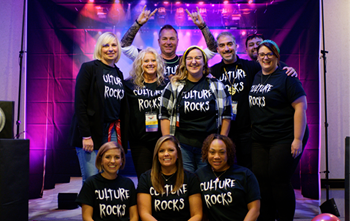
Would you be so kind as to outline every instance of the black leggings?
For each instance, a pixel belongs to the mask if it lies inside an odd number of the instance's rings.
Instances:
[[[150,169],[151,169],[152,165],[153,157],[153,153],[156,142],[157,141],[153,142],[149,142],[142,144],[130,144],[130,148],[133,161],[136,173],[138,178],[140,178],[141,174],[145,172]]]
[[[299,160],[300,158],[294,160],[291,154],[291,144],[265,144],[252,142],[252,153],[253,171],[258,180],[261,193],[261,207],[259,220],[268,221],[275,221],[276,211],[278,211],[278,216],[280,221],[293,221],[295,209],[295,197],[294,190],[291,183],[292,170],[295,165],[295,160]]]

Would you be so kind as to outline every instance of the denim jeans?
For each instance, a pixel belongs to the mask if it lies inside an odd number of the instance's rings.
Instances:
[[[207,165],[207,162],[202,162],[201,156],[202,158],[201,149],[202,148],[199,148],[191,146],[181,143],[181,149],[183,161],[183,168],[187,170],[194,173],[196,170]]]
[[[98,173],[98,169],[95,167],[95,163],[96,157],[98,150],[95,150],[91,152],[92,153],[86,151],[79,147],[76,147],[76,150],[80,166],[82,177],[82,182],[84,183],[87,178]]]
[[[80,166],[82,177],[83,184],[87,178],[98,173],[98,170],[95,166],[96,157],[99,150],[95,150],[91,153],[86,151],[79,147],[76,147],[76,150]],[[103,136],[102,140],[105,144],[108,140],[108,133],[109,123],[105,123],[103,126]],[[113,128],[112,131],[111,137],[111,141],[117,141],[117,134],[115,128]]]

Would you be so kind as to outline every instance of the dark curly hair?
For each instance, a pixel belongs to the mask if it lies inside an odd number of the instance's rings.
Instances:
[[[227,160],[227,164],[231,167],[234,163],[234,161],[236,153],[235,145],[229,137],[223,135],[217,134],[211,134],[204,140],[202,148],[202,161],[204,162],[208,162],[208,154],[211,143],[216,139],[223,141],[226,147]]]

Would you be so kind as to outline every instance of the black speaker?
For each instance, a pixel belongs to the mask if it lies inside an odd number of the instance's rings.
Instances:
[[[15,139],[0,139],[0,221],[28,220],[28,206],[29,184],[29,140]]]
[[[78,208],[78,204],[75,202],[78,195],[77,193],[59,193],[58,196],[58,209],[73,209]]]
[[[323,203],[322,204],[320,207],[322,213],[329,213],[334,215],[338,217],[340,216],[337,206],[333,198],[332,198],[328,200]]]
[[[15,138],[14,137],[13,129],[14,123],[14,102],[12,101],[0,101],[0,138],[9,139]]]

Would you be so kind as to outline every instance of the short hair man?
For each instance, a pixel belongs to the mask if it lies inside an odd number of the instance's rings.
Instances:
[[[176,53],[176,51],[179,41],[176,29],[172,25],[167,24],[162,27],[159,32],[159,36],[158,43],[161,51],[161,55],[165,62],[165,76],[174,75],[178,66],[180,57]],[[121,41],[122,50],[124,54],[128,57],[133,60],[135,59],[139,51],[136,47],[131,45],[139,29],[148,21],[150,17],[154,15],[157,10],[156,8],[152,13],[148,10],[145,10],[146,6],[144,6],[143,10],[134,23],[124,35]],[[215,56],[216,49],[217,45],[214,37],[205,23],[201,15],[197,6],[197,12],[190,13],[186,8],[186,11],[196,26],[201,30],[206,42],[208,48],[204,50],[209,59]]]
[[[241,59],[237,56],[237,47],[235,37],[229,32],[222,32],[217,37],[217,52],[222,56],[222,61],[216,64],[211,67],[211,74],[218,79],[223,82],[231,95],[233,107],[234,118],[231,122],[229,137],[232,139],[236,146],[236,150],[237,164],[252,169],[251,150],[251,125],[249,111],[249,104],[248,99],[250,88],[254,79],[255,74],[259,72],[261,68],[258,62]],[[296,76],[294,69],[290,67],[284,67],[287,71],[288,75],[292,74]]]
[[[253,61],[257,61],[257,49],[260,43],[264,40],[265,40],[264,36],[261,34],[250,34],[252,35],[248,35],[248,36],[245,43],[246,49],[246,51],[249,56]]]

